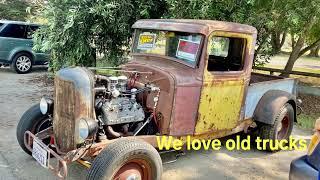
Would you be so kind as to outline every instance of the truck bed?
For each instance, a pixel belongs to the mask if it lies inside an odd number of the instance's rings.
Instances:
[[[261,98],[267,91],[272,90],[281,90],[296,95],[296,86],[297,82],[295,79],[291,78],[285,78],[277,76],[267,75],[263,74],[253,73],[251,75],[250,83],[248,88],[248,92],[246,97],[245,106],[245,119],[247,119],[252,118],[255,108]]]
[[[251,74],[250,85],[253,84],[261,82],[270,81],[282,79],[282,80],[285,79],[287,79],[279,76],[277,76],[269,75],[256,73],[252,72]]]

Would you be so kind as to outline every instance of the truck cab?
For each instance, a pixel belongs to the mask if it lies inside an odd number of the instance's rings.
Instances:
[[[160,179],[162,170],[161,158],[157,152],[158,148],[157,137],[161,136],[172,137],[184,141],[188,137],[207,140],[223,137],[243,131],[246,133],[253,132],[263,139],[276,140],[288,139],[292,131],[293,123],[296,119],[296,83],[294,79],[263,75],[252,73],[252,68],[257,31],[254,27],[236,23],[206,20],[161,19],[157,20],[139,20],[133,25],[134,33],[131,60],[120,67],[107,67],[93,68],[73,67],[60,70],[55,75],[55,93],[53,98],[44,97],[39,104],[32,107],[22,116],[17,129],[17,136],[19,144],[27,153],[32,154],[41,165],[53,170],[59,176],[63,178],[67,176],[67,164],[76,161],[89,167],[88,179],[125,179],[132,176],[144,179]],[[56,167],[49,163],[50,154],[59,160]],[[270,141],[266,150],[277,151]],[[91,163],[85,159],[91,159],[95,159]]]

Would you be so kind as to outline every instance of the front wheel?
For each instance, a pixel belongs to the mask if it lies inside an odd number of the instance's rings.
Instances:
[[[107,146],[95,159],[89,171],[87,178],[89,180],[125,180],[129,179],[152,180],[157,180],[161,179],[162,171],[162,161],[159,154],[154,147],[147,143],[143,141],[139,140],[124,140],[120,139]]]
[[[26,131],[30,131],[31,133],[35,134],[52,126],[50,119],[48,115],[44,115],[41,113],[39,104],[36,104],[26,111],[22,116],[17,126],[17,129],[16,134],[18,142],[20,146],[26,153],[30,155],[32,154],[26,146],[24,142],[24,135]],[[43,140],[43,143],[47,145],[50,143],[50,137]]]
[[[278,112],[275,119],[274,118],[274,122],[272,125],[266,124],[260,124],[260,126],[258,130],[258,135],[261,139],[268,140],[272,140],[273,142],[277,140],[288,140],[293,128],[294,120],[294,110],[291,104],[287,103],[278,111]],[[276,148],[275,147],[271,148],[271,143],[267,143],[266,150],[269,151],[276,151],[280,149],[272,150]]]
[[[32,56],[31,56],[27,53],[18,53],[18,54],[14,56],[12,63],[12,67],[16,72],[20,74],[24,74],[30,72],[32,69]]]

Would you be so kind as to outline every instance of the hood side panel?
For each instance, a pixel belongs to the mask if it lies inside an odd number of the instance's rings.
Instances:
[[[137,82],[145,84],[148,83],[153,84],[156,86],[160,87],[160,95],[156,111],[161,114],[162,118],[160,118],[159,126],[161,134],[169,134],[169,126],[171,118],[172,112],[172,107],[174,98],[175,84],[174,78],[168,73],[158,68],[149,65],[149,66],[141,64],[133,63],[129,63],[124,65],[123,64],[123,69],[128,69],[143,72],[152,72],[152,74],[140,74],[137,79]],[[151,93],[146,93],[139,97],[142,101],[144,105],[147,109],[152,110],[154,106],[153,98],[156,96],[156,91]]]

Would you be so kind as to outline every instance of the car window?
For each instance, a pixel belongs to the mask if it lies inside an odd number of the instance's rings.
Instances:
[[[33,26],[29,26],[27,27],[27,31],[26,38],[28,39],[32,39],[32,36],[34,33],[39,27],[40,26],[36,26],[32,25]]]
[[[219,37],[215,36],[211,38],[208,51],[209,51],[209,54],[207,70],[210,71],[240,71],[243,69],[244,61],[244,52],[246,41],[246,40],[241,38],[223,37]]]
[[[210,55],[225,57],[227,57],[228,56],[229,46],[230,41],[229,38],[221,37],[214,37],[211,42],[210,49]]]
[[[0,33],[0,36],[4,37],[19,38],[25,38],[25,36],[26,26],[24,25],[12,24],[7,25]]]

